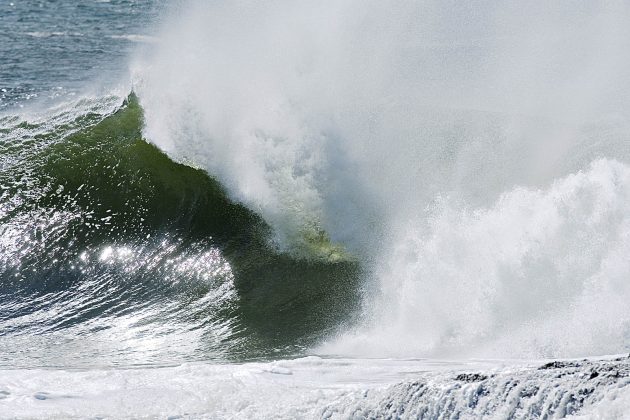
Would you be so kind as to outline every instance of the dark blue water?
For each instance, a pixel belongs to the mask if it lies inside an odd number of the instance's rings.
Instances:
[[[160,0],[103,0],[75,1],[67,0],[13,1],[1,0],[0,5],[0,109],[5,109],[36,101],[58,100],[76,95],[83,89],[117,82],[124,78],[128,68],[127,60],[131,52],[147,47],[151,42],[150,36],[164,3]]]

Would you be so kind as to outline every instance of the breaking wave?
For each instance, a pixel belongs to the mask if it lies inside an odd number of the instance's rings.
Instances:
[[[2,119],[6,141],[2,143],[0,218],[0,323],[2,356],[0,363],[12,366],[32,365],[58,366],[160,364],[199,359],[230,360],[294,353],[324,336],[350,317],[357,306],[358,263],[344,258],[320,232],[311,234],[313,257],[302,260],[278,251],[270,239],[269,228],[255,213],[229,200],[221,186],[203,171],[175,163],[141,137],[142,112],[133,93],[122,106],[113,97],[85,102],[64,109],[42,121],[9,116]]]
[[[326,1],[322,3],[275,1],[267,4],[246,0],[216,3],[190,2],[163,29],[153,56],[134,62],[135,85],[147,117],[143,135],[175,160],[208,170],[225,188],[229,197],[257,213],[271,228],[273,241],[281,251],[294,255],[308,255],[309,232],[323,232],[362,265],[360,320],[315,350],[337,354],[385,356],[434,356],[563,357],[625,352],[629,346],[630,323],[627,252],[628,246],[629,147],[628,92],[627,6],[620,4],[582,5],[490,3],[464,6],[448,3]]]

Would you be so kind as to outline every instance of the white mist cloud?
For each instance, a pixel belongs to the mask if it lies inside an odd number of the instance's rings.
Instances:
[[[201,167],[220,180],[234,197],[262,215],[276,231],[280,245],[290,250],[305,226],[317,225],[366,261],[386,299],[397,294],[391,288],[410,290],[408,298],[420,302],[451,291],[455,295],[476,284],[462,285],[462,280],[489,273],[460,273],[468,267],[455,260],[447,271],[439,254],[424,262],[423,270],[411,269],[420,257],[412,240],[409,251],[395,251],[407,246],[406,232],[414,232],[421,242],[454,240],[447,248],[473,247],[481,244],[454,241],[465,232],[466,224],[454,223],[461,233],[437,229],[429,223],[442,209],[435,199],[445,200],[462,221],[470,208],[501,208],[499,197],[519,191],[519,186],[548,189],[554,180],[587,167],[592,160],[604,157],[627,161],[630,156],[627,113],[630,89],[629,7],[621,2],[542,2],[322,1],[190,1],[163,29],[153,56],[139,65],[137,89],[146,113],[146,137],[174,157]],[[400,307],[402,319],[413,319],[424,333],[398,325],[400,333],[411,344],[426,339],[428,343],[443,343],[452,334],[509,334],[503,323],[493,332],[466,328],[466,313],[435,319],[412,304]],[[504,307],[518,308],[519,325],[534,325],[537,316],[529,306],[507,296]],[[490,266],[496,266],[501,256],[496,249],[483,255]],[[531,281],[555,281],[557,273],[550,272]],[[549,258],[563,258],[563,251],[545,249]],[[568,243],[589,238],[566,237]],[[409,261],[399,257],[400,252],[410,254]],[[481,317],[495,317],[479,308]],[[505,223],[524,222],[506,217]]]

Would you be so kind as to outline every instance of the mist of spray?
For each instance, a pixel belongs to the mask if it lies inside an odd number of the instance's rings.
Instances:
[[[322,346],[322,351],[377,355],[566,356],[621,352],[628,347],[630,330],[630,268],[625,257],[630,246],[630,179],[627,112],[630,99],[630,9],[621,2],[515,2],[321,1],[234,1],[186,3],[164,28],[154,56],[134,63],[135,84],[146,113],[145,136],[175,158],[204,168],[223,183],[233,197],[261,214],[275,230],[277,245],[286,250],[298,250],[305,231],[319,228],[360,258],[371,274],[364,324]]]

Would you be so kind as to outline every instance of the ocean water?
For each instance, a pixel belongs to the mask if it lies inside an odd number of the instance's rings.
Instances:
[[[13,1],[0,2],[0,418],[627,418],[630,407],[630,260],[630,69],[630,9],[622,3],[471,2],[307,1]]]

